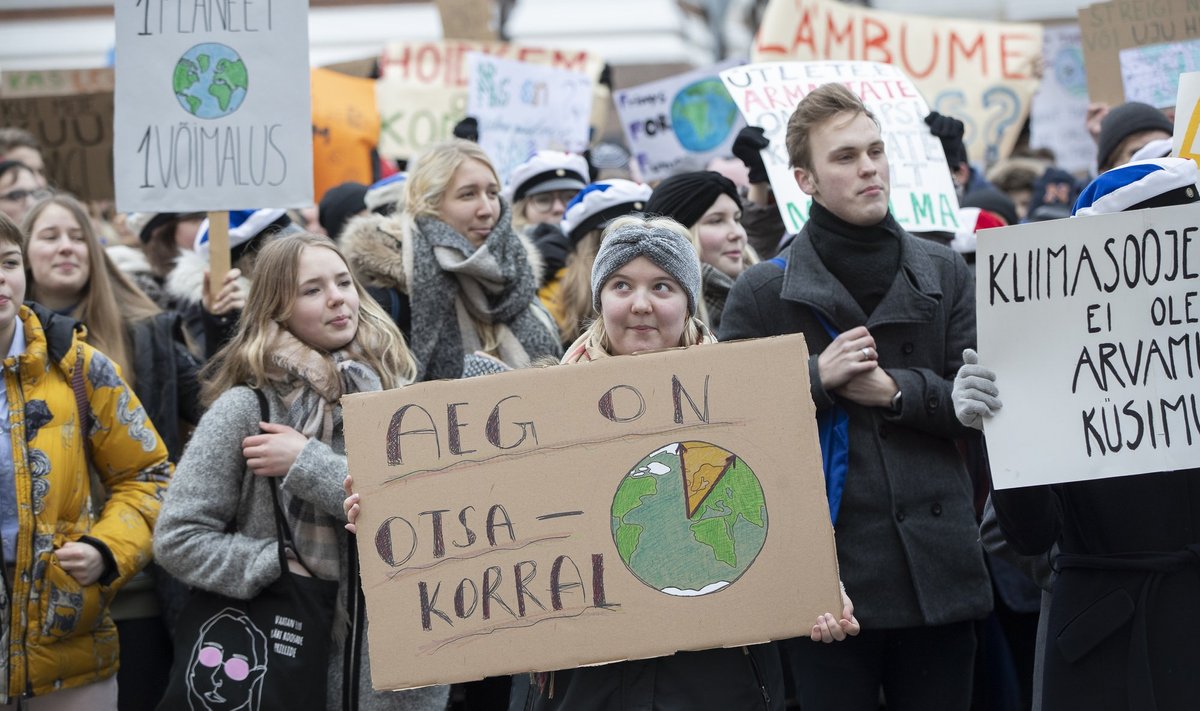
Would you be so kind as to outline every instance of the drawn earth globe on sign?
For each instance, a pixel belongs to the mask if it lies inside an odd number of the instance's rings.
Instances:
[[[625,475],[617,489],[612,506],[612,532],[620,558],[638,579],[658,591],[677,596],[697,596],[716,592],[735,582],[751,565],[764,546],[767,530],[767,512],[763,490],[755,474],[740,457],[714,444],[698,441],[672,443],[649,454]]]
[[[738,109],[719,78],[711,77],[692,83],[678,92],[671,105],[671,120],[674,131],[682,146],[692,152],[703,152],[711,150],[722,144],[729,135],[738,117]]]
[[[248,88],[248,75],[246,67],[239,54],[228,46],[217,43],[203,43],[193,47],[183,54],[175,66],[173,76],[173,87],[175,95],[181,106],[190,114],[200,119],[213,119],[225,117],[235,112],[244,101]]]

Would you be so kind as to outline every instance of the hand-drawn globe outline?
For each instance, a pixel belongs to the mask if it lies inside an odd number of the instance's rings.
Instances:
[[[610,514],[611,530],[618,556],[637,580],[661,593],[681,597],[696,597],[716,593],[733,585],[751,567],[764,546],[768,532],[767,505],[762,485],[748,464],[739,455],[712,443],[687,439],[656,448],[623,475],[615,490]]]
[[[205,42],[193,46],[183,53],[172,68],[172,89],[178,102],[185,112],[196,118],[205,119],[217,119],[226,117],[237,111],[243,104],[248,93],[249,83],[248,71],[240,54],[228,45],[216,42]]]
[[[719,77],[708,77],[691,83],[677,92],[670,107],[671,120],[676,139],[688,151],[702,153],[715,149],[726,141],[741,115]],[[709,130],[699,131],[701,125]]]

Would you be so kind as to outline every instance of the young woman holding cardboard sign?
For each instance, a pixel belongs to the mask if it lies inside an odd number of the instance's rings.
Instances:
[[[700,264],[686,229],[672,220],[622,217],[608,225],[592,271],[593,306],[600,316],[569,348],[561,363],[570,364],[645,351],[716,342],[707,327],[695,317],[701,282]],[[609,664],[515,678],[510,709],[603,709],[626,708],[677,709],[783,709],[784,701],[782,668],[776,647],[766,644],[746,647],[685,652],[666,657]],[[819,617],[809,633],[814,641],[837,642],[860,632],[851,601],[843,594],[844,607],[840,619],[830,612]],[[351,531],[359,511],[359,497],[351,492],[352,481],[347,477],[345,508]]]

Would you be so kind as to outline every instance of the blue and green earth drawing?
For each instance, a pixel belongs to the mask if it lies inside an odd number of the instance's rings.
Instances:
[[[739,456],[708,442],[690,441],[668,444],[645,457],[620,481],[612,505],[612,532],[620,558],[639,580],[658,591],[677,596],[695,596],[713,593],[735,582],[751,565],[766,541],[767,515],[764,492],[755,474]]]
[[[204,43],[195,46],[184,53],[175,66],[173,76],[174,92],[181,106],[193,116],[204,119],[222,118],[235,112],[244,101],[248,88],[248,74],[245,64],[238,53],[228,46],[217,43]]]
[[[677,93],[671,107],[671,119],[673,128],[682,146],[692,152],[704,152],[716,148],[727,139],[738,118],[738,109],[719,78],[710,77],[690,84]]]

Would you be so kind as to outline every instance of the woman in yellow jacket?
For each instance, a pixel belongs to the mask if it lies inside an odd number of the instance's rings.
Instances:
[[[106,608],[117,589],[147,563],[151,555],[151,534],[171,471],[165,448],[137,399],[107,356],[84,343],[85,330],[74,321],[35,305],[22,305],[25,292],[21,231],[11,222],[0,216],[0,352],[3,356],[4,399],[0,400],[0,568],[4,580],[0,612],[0,710],[20,707],[32,711],[67,709],[117,709],[118,634]],[[93,467],[106,492],[91,490],[89,464]],[[98,518],[90,507],[93,496],[107,499]]]

